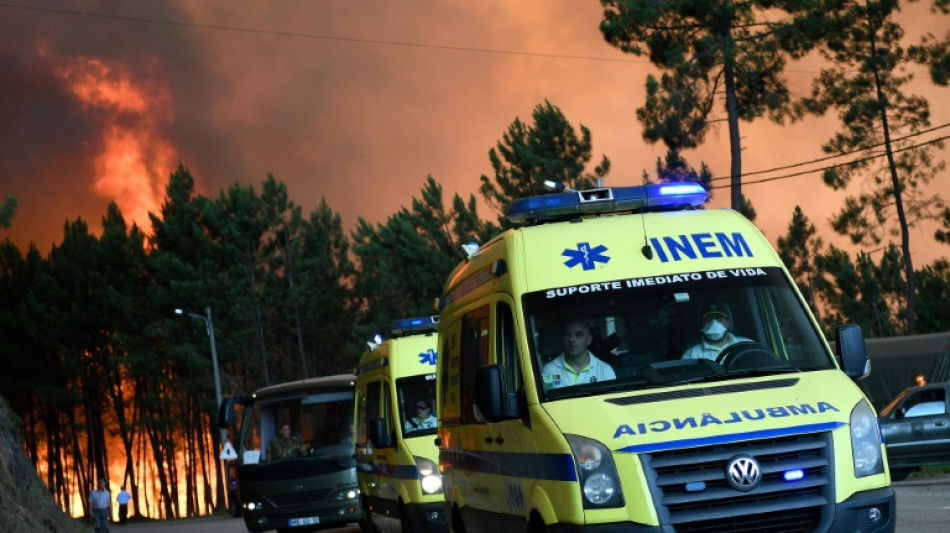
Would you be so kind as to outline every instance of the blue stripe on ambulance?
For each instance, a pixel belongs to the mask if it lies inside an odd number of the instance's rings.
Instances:
[[[378,463],[358,461],[356,466],[359,471],[370,473],[378,477],[398,479],[407,479],[411,480],[419,478],[417,466],[413,465],[389,465],[382,463]]]
[[[452,468],[489,474],[495,474],[528,479],[560,481],[578,481],[572,454],[523,453],[511,452],[495,452],[455,449],[442,449],[440,453],[440,463],[443,468]]]

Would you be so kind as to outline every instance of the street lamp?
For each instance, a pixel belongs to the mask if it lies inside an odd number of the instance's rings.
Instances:
[[[205,308],[206,315],[187,312],[180,308],[175,309],[176,315],[187,315],[192,318],[204,322],[206,328],[206,332],[209,337],[213,368],[213,374],[217,405],[219,409],[222,402],[222,396],[220,384],[219,371],[213,322],[211,309],[210,306]],[[219,428],[220,432],[220,442],[223,447],[227,441],[227,430],[223,428]],[[226,464],[223,468],[227,468]]]
[[[222,396],[220,382],[219,371],[212,315],[210,307],[205,307],[206,315],[204,316],[190,312],[186,312],[182,309],[176,307],[175,313],[179,315],[187,315],[193,318],[204,322],[206,328],[206,332],[210,340],[210,345],[213,367],[214,381],[217,404],[220,408],[222,401]],[[226,436],[222,428],[222,437]]]

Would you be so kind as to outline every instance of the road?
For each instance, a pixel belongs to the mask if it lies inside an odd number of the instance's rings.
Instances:
[[[896,492],[898,510],[897,533],[945,533],[950,530],[950,478],[932,480],[907,481],[894,484]],[[135,532],[150,533],[170,532],[181,533],[246,533],[243,520],[232,518],[198,518],[185,520],[165,521],[142,524],[113,525],[111,529],[113,533]],[[334,533],[357,533],[361,531],[356,526],[329,530]]]
[[[207,517],[203,518],[186,519],[167,521],[160,521],[145,523],[130,523],[125,525],[111,524],[110,533],[240,533],[248,533],[243,520],[239,518],[221,517]],[[327,533],[359,533],[360,529],[356,526],[326,530]]]

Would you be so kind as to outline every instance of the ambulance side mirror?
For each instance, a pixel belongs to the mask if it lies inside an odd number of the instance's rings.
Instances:
[[[387,431],[385,419],[379,418],[375,418],[370,420],[368,425],[369,433],[369,437],[371,441],[376,448],[389,448],[393,447],[393,435]]]
[[[870,361],[867,356],[866,346],[860,326],[856,325],[844,325],[837,328],[836,343],[836,351],[841,366],[845,374],[854,380],[859,380],[868,376],[871,370]]]
[[[502,374],[500,365],[487,365],[478,369],[476,376],[476,403],[483,417],[492,423],[510,419],[520,418],[520,410],[516,393],[506,393],[503,388]]]

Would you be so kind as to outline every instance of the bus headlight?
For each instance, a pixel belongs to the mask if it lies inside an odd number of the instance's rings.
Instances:
[[[862,400],[853,409],[850,416],[850,430],[854,471],[857,478],[883,473],[883,460],[881,450],[880,432],[875,414],[866,401]]]
[[[259,511],[263,509],[263,504],[260,502],[251,501],[243,503],[244,509],[248,511]]]
[[[597,441],[577,435],[567,434],[565,435],[572,450],[583,495],[584,508],[597,508],[620,507],[624,506],[624,501],[616,468],[612,454],[604,445]]]
[[[431,460],[418,456],[412,456],[415,460],[422,489],[424,494],[434,494],[442,491],[442,481],[440,473],[436,464]]]
[[[359,495],[359,490],[355,488],[343,490],[336,493],[335,498],[338,502],[340,502],[357,499]]]

